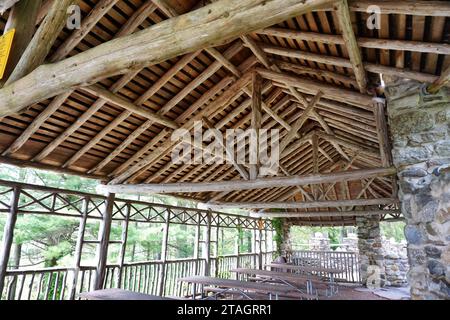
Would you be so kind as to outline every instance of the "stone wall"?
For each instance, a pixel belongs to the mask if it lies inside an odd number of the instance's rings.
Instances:
[[[292,225],[293,225],[291,221],[288,219],[282,219],[282,234],[283,240],[281,244],[281,249],[280,247],[281,255],[284,257],[289,261],[292,254],[292,247],[291,234],[290,230]]]
[[[431,96],[421,94],[421,84],[413,81],[399,81],[386,86],[387,106],[390,130],[393,144],[393,155],[394,165],[398,168],[399,188],[399,196],[402,207],[402,212],[406,220],[405,234],[408,244],[408,255],[410,267],[409,280],[411,287],[411,298],[416,299],[450,299],[450,138],[450,93],[448,89],[442,89],[438,95]]]
[[[407,274],[409,269],[409,265],[408,260],[406,254],[405,256],[394,253],[384,254],[384,261],[386,282],[386,286],[400,287],[404,287],[408,285]]]
[[[373,271],[369,269],[375,267],[378,269],[377,274],[378,282],[381,287],[385,284],[384,251],[383,253],[382,243],[379,225],[380,221],[378,216],[361,216],[356,218],[358,241],[358,245],[360,266],[361,278],[363,284],[367,284],[368,278]]]

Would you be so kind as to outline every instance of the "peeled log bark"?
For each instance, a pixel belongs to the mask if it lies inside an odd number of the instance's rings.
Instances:
[[[344,172],[321,174],[313,174],[302,176],[279,177],[261,178],[253,180],[244,180],[222,181],[215,182],[183,183],[151,184],[124,185],[118,184],[98,185],[99,192],[142,194],[157,193],[185,193],[208,192],[219,192],[267,188],[274,187],[283,187],[336,182],[344,181],[359,180],[367,178],[386,176],[392,175],[396,173],[396,169],[392,167],[390,168],[353,170]]]
[[[336,1],[332,0],[256,0],[222,0],[215,3],[181,16],[164,21],[134,34],[110,41],[72,57],[57,63],[41,66],[28,75],[7,86],[0,91],[0,117],[18,112],[32,104],[62,93],[71,88],[94,83],[101,79],[159,63],[177,56],[198,50],[223,44],[241,35],[276,24],[288,19],[319,8],[328,7]]]

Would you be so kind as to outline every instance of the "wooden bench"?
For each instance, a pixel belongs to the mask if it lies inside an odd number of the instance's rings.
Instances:
[[[277,300],[278,296],[282,294],[287,294],[292,292],[293,288],[288,286],[279,284],[279,285],[252,282],[218,278],[202,276],[196,276],[192,277],[187,277],[178,279],[178,281],[185,282],[193,284],[193,292],[196,292],[196,285],[207,286],[213,286],[221,288],[222,292],[226,292],[228,290],[233,290],[241,292],[245,294],[245,292],[253,292],[262,294],[268,296],[270,300],[274,295]]]
[[[144,294],[120,289],[105,289],[103,290],[99,290],[90,292],[80,293],[79,298],[86,300],[174,300],[174,299],[158,296]]]
[[[232,289],[225,291],[221,288],[213,287],[204,287],[203,290],[206,294],[209,292],[213,293],[216,295],[236,295],[241,297],[246,298],[245,296],[253,300],[261,300],[266,296],[261,294],[250,292],[246,292],[244,297],[241,291],[234,290]],[[318,300],[318,295],[304,294],[297,292],[281,294],[277,296],[284,299],[303,300]]]
[[[313,287],[313,283],[320,284],[326,284],[320,277],[311,275],[305,276],[300,274],[285,272],[272,271],[255,269],[241,268],[237,268],[230,271],[240,274],[244,274],[250,277],[247,279],[258,280],[268,282],[282,283],[293,288],[301,293],[305,293],[302,289],[306,290],[306,294],[317,294],[317,290],[314,291]]]

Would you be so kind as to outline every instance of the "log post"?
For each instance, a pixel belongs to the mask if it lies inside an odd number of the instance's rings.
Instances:
[[[200,254],[201,234],[201,227],[200,223],[201,219],[201,214],[199,211],[197,214],[197,220],[195,238],[194,254],[195,264],[195,275],[198,275],[199,271]]]
[[[211,230],[212,212],[208,210],[207,219],[207,225],[204,242],[205,240],[205,272],[206,276],[209,276],[211,272],[210,273],[211,266],[210,262],[211,258]],[[216,271],[217,273],[217,269],[216,267]]]
[[[118,260],[119,268],[117,282],[117,287],[121,289],[122,278],[123,268],[126,251],[126,247],[128,235],[129,224],[129,220],[131,209],[131,205],[127,201],[126,206],[125,220],[123,220],[122,225],[121,244],[119,256],[119,262]]]
[[[259,237],[258,246],[258,267],[261,271],[263,268],[263,254],[262,247],[263,235],[261,225],[258,225],[258,239]],[[262,221],[263,220],[259,220],[260,224]]]
[[[239,228],[235,230],[237,231],[237,235],[235,239],[235,247],[234,245],[236,260],[236,268],[240,268],[240,257],[241,237],[241,233]],[[236,272],[236,280],[240,279],[239,278],[239,276]]]
[[[99,240],[97,254],[97,263],[96,276],[94,290],[99,290],[103,288],[103,286],[106,270],[108,249],[111,227],[113,206],[114,204],[115,194],[109,193],[106,200],[105,205],[105,209],[103,213],[103,217],[100,228],[99,233]]]
[[[79,228],[76,245],[74,256],[75,258],[72,283],[71,281],[69,292],[69,300],[73,300],[75,299],[78,276],[80,271],[80,267],[82,252],[83,242],[86,226],[90,197],[85,197],[83,207],[83,212],[79,224]]]
[[[158,293],[159,297],[164,295],[165,283],[165,273],[166,269],[167,253],[168,241],[170,222],[170,213],[171,212],[167,211],[165,217],[165,223],[163,232],[163,236],[161,250],[161,266],[159,270],[159,274]]]
[[[257,238],[256,240],[257,235],[257,231],[256,229],[252,229],[251,246],[251,251],[254,255],[253,256],[253,263],[256,267],[257,263]]]
[[[218,271],[218,265],[219,247],[219,241],[220,229],[219,224],[217,224],[216,229],[216,244],[214,253],[215,259],[215,272],[214,276],[217,277]]]
[[[7,268],[9,258],[13,241],[15,224],[16,224],[18,211],[18,206],[20,195],[20,187],[15,186],[12,193],[12,199],[11,197],[10,207],[5,223],[3,235],[2,245],[0,253],[0,297],[2,293],[4,286]]]

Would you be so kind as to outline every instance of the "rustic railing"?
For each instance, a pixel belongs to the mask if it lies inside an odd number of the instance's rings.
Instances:
[[[338,269],[342,270],[342,273],[336,274],[335,279],[336,281],[353,283],[359,283],[361,280],[358,253],[354,252],[334,251],[309,251],[297,250],[292,253],[291,259],[293,263],[298,265],[327,268]],[[316,272],[315,274],[324,277],[328,277],[329,275],[323,272]]]
[[[169,296],[183,296],[190,293],[190,288],[178,282],[178,278],[186,276],[207,274],[230,278],[234,276],[228,271],[238,266],[247,267],[257,267],[270,261],[273,248],[269,234],[273,233],[272,222],[268,220],[193,208],[187,208],[149,202],[115,198],[114,194],[108,196],[0,180],[0,214],[6,214],[5,231],[3,235],[2,247],[8,249],[0,251],[0,299],[19,300],[63,300],[76,298],[79,293],[102,288],[121,288],[144,293]],[[80,221],[73,266],[65,268],[61,267],[29,270],[20,269],[6,269],[13,240],[17,215],[41,215],[50,215],[76,218]],[[124,258],[127,241],[127,231],[129,222],[142,223],[157,223],[164,226],[161,260],[155,261],[125,263]],[[194,258],[172,260],[168,258],[168,237],[170,224],[182,224],[196,227],[195,251]],[[251,230],[252,236],[252,253],[242,253],[237,242],[236,255],[217,257],[219,229],[228,228]],[[83,243],[97,243],[98,260],[96,266],[83,266],[82,255]],[[84,239],[85,224],[93,219],[102,222],[97,241]],[[120,254],[117,264],[107,263],[108,243],[120,243]],[[109,239],[108,233],[112,221],[122,221],[122,240]],[[215,242],[214,251],[210,246]],[[202,255],[198,255],[203,245]]]

